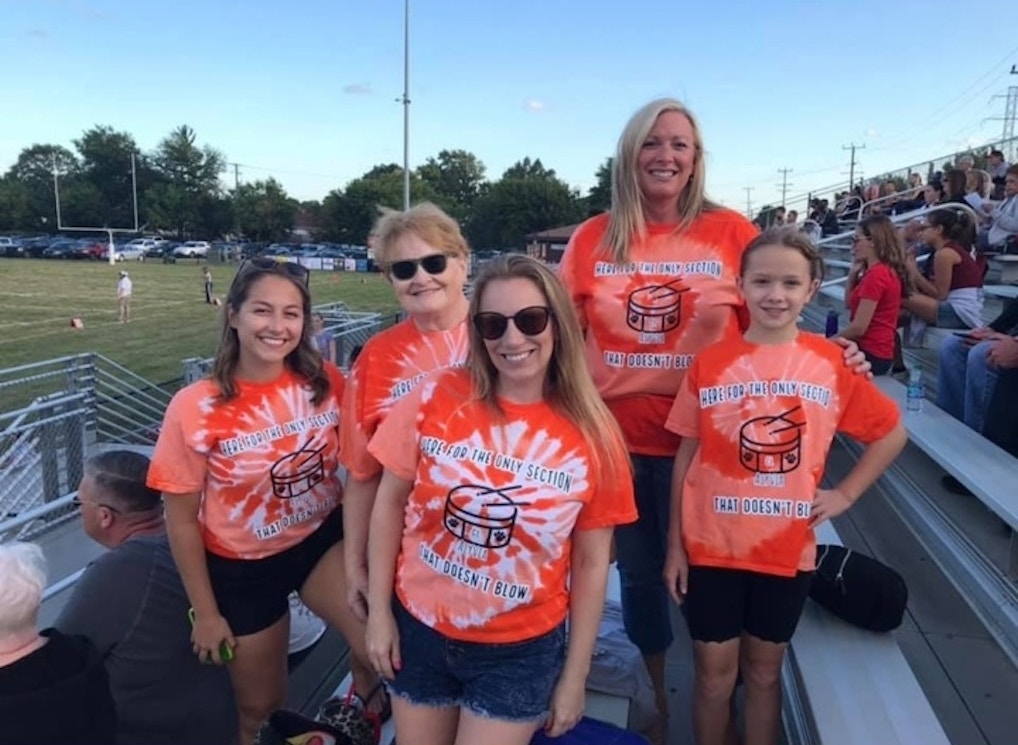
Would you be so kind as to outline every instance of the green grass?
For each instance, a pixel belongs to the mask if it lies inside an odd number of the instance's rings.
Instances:
[[[100,353],[156,384],[182,377],[182,360],[189,357],[205,357],[213,355],[219,334],[219,309],[204,303],[202,272],[192,259],[169,265],[158,262],[133,262],[111,266],[104,262],[0,258],[0,369],[85,352]],[[310,287],[314,304],[344,301],[351,310],[394,311],[398,309],[391,289],[380,274],[359,274],[312,272]],[[127,268],[133,283],[132,318],[129,324],[118,323],[115,290],[120,269]],[[236,266],[211,263],[215,295],[224,296]],[[81,317],[84,327],[79,330],[71,327],[71,317]]]

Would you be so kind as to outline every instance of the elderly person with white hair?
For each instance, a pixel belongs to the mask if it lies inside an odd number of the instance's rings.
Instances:
[[[108,745],[114,743],[116,719],[106,673],[101,660],[91,644],[84,637],[66,636],[55,630],[37,631],[38,613],[46,583],[46,564],[41,549],[33,544],[16,542],[0,545],[0,745],[29,745],[57,743],[64,745]]]

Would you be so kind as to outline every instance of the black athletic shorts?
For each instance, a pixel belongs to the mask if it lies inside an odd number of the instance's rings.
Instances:
[[[206,551],[210,581],[221,614],[228,622],[233,633],[238,636],[251,634],[269,627],[285,615],[289,610],[288,598],[290,593],[301,588],[324,554],[343,538],[342,506],[331,513],[316,530],[296,545],[277,554],[260,559],[251,560],[227,558]]]
[[[721,642],[736,638],[746,633],[762,640],[777,643],[786,643],[791,639],[801,615],[812,582],[813,572],[800,572],[794,577],[784,577],[743,570],[697,566],[691,566],[689,572],[687,593],[684,603],[687,621],[691,636],[695,641],[710,642]]]

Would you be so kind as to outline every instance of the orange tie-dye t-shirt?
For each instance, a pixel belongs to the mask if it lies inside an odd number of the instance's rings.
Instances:
[[[840,431],[865,444],[888,435],[899,421],[898,407],[864,376],[856,375],[844,364],[842,347],[814,334],[800,333],[795,341],[779,345],[753,345],[740,338],[717,344],[701,352],[689,371],[667,420],[667,428],[681,436],[699,438],[699,446],[683,484],[681,516],[683,543],[691,565],[742,569],[783,576],[813,569],[815,556],[815,538],[808,524],[812,502],[835,434]]]
[[[381,422],[395,403],[407,395],[428,373],[451,367],[460,367],[465,363],[468,347],[467,319],[447,331],[422,332],[410,318],[369,339],[353,366],[344,396],[341,429],[340,459],[350,474],[360,479],[368,479],[380,473],[383,468],[368,450],[368,443]]]
[[[210,552],[229,558],[258,559],[273,555],[297,544],[319,526],[341,501],[342,487],[338,477],[339,401],[345,384],[341,373],[333,364],[326,363],[331,391],[319,405],[312,403],[312,391],[290,370],[276,380],[265,384],[238,381],[239,396],[225,403],[217,402],[218,386],[208,378],[189,385],[174,396],[166,412],[147,477],[148,485],[169,495],[201,492],[201,520],[204,544]]]
[[[734,338],[739,333],[735,309],[742,304],[736,283],[742,252],[757,233],[756,227],[742,216],[725,208],[704,212],[684,231],[677,235],[673,226],[650,226],[646,238],[632,241],[629,264],[617,265],[600,245],[608,225],[607,214],[592,218],[575,230],[558,271],[574,302],[586,334],[586,357],[599,392],[620,423],[632,453],[673,456],[680,440],[664,429],[664,422],[683,377],[701,349],[723,338]]]
[[[450,638],[483,643],[508,643],[534,638],[554,628],[565,619],[569,603],[568,586],[572,532],[633,522],[637,517],[630,479],[624,463],[619,466],[620,479],[602,479],[592,472],[590,451],[579,429],[544,403],[521,405],[501,400],[504,418],[474,396],[467,370],[448,370],[429,377],[391,411],[370,443],[370,450],[390,473],[414,483],[406,508],[394,590],[412,616]]]

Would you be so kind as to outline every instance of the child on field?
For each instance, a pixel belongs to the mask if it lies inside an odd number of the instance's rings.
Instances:
[[[822,259],[808,238],[795,230],[768,230],[750,244],[742,256],[738,283],[752,321],[741,339],[715,344],[698,354],[676,398],[665,426],[683,438],[675,459],[665,579],[675,601],[684,604],[694,647],[695,670],[693,720],[698,745],[722,745],[736,740],[729,706],[739,667],[745,687],[745,744],[776,744],[780,717],[780,673],[783,656],[805,603],[815,564],[814,526],[847,510],[890,464],[907,442],[897,406],[869,381],[844,365],[842,349],[830,340],[797,330],[797,317],[822,281]],[[831,442],[840,431],[868,445],[857,466],[833,489],[818,488]]]

